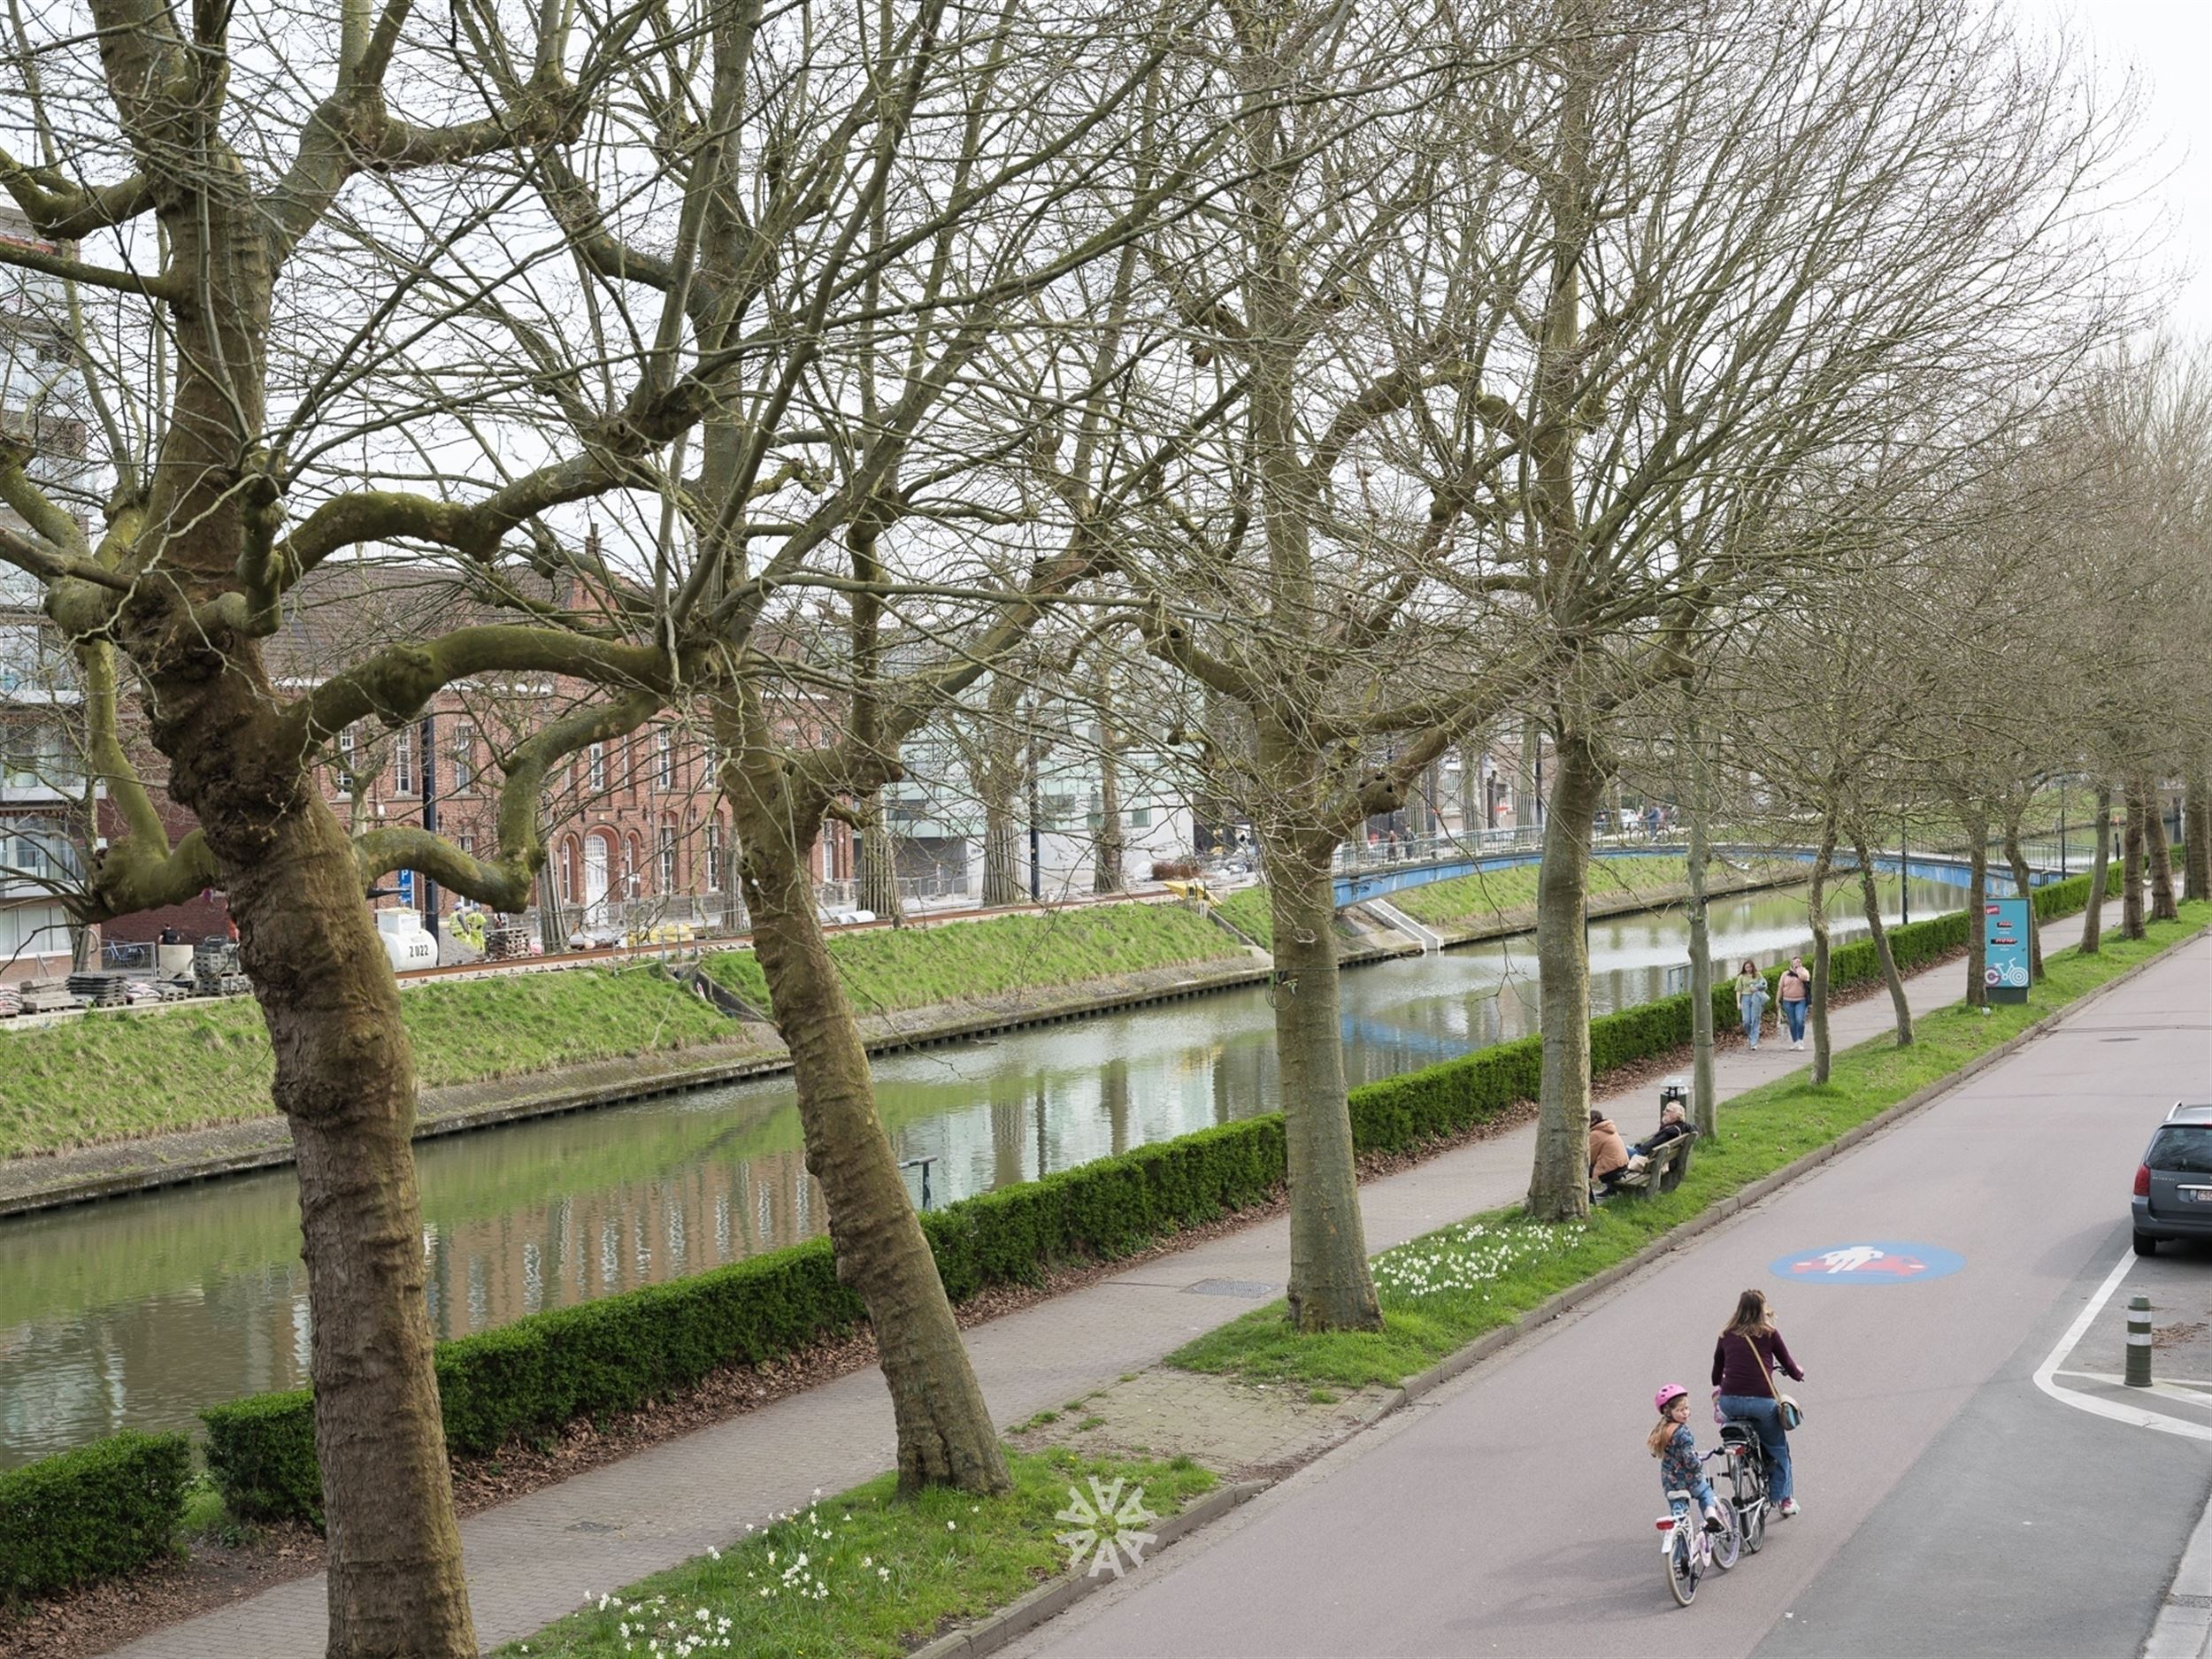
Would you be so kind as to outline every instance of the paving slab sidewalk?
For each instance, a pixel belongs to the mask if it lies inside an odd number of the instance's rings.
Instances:
[[[895,1462],[890,1402],[876,1371],[869,1369],[678,1439],[468,1518],[462,1526],[477,1634],[488,1647],[528,1633],[616,1587],[720,1546],[771,1515],[870,1479]],[[966,1346],[995,1419],[1004,1428],[1087,1394],[1122,1374],[1141,1371],[1191,1339],[1279,1294],[1287,1282],[1288,1222],[1280,1216],[969,1330]],[[1364,1185],[1361,1200],[1371,1251],[1388,1248],[1473,1212],[1512,1202],[1526,1190],[1534,1127],[1526,1125]],[[324,1649],[326,1582],[319,1573],[150,1633],[117,1652],[132,1659],[309,1659]],[[1772,1034],[1753,1053],[1737,1041],[1717,1055],[1717,1088],[1724,1101],[1809,1063]],[[1831,1025],[1837,1048],[1847,1047],[1889,1027],[1890,1001],[1881,992],[1835,1010]],[[1964,969],[1952,962],[1907,980],[1916,1013],[1956,1002]],[[1655,1094],[1644,1087],[1614,1097],[1632,1136],[1655,1120]]]

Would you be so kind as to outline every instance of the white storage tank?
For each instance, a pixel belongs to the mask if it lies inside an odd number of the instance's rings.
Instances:
[[[426,928],[421,914],[414,909],[403,908],[381,909],[375,912],[377,928],[394,971],[436,966],[438,960],[437,942]]]

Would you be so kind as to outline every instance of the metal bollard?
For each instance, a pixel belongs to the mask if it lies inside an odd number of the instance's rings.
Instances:
[[[2152,1336],[2150,1303],[2147,1295],[2138,1294],[2129,1302],[2124,1382],[2128,1386],[2147,1387],[2152,1386],[2151,1364]]]

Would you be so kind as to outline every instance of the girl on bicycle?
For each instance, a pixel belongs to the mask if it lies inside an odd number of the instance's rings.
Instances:
[[[1708,1532],[1722,1532],[1727,1529],[1716,1494],[1703,1472],[1693,1431],[1687,1426],[1691,1402],[1686,1389],[1671,1384],[1659,1389],[1654,1399],[1661,1417],[1646,1440],[1648,1452],[1660,1459],[1663,1493],[1688,1492],[1705,1515],[1704,1526]]]

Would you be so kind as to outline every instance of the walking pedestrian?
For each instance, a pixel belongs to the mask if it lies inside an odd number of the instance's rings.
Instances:
[[[1742,962],[1736,986],[1742,1026],[1749,1048],[1756,1051],[1768,995],[1763,978],[1755,961],[1747,958]]]
[[[1804,964],[1801,956],[1793,956],[1790,965],[1779,978],[1780,1010],[1788,1025],[1792,1050],[1801,1050],[1804,1046],[1804,1028],[1809,1004],[1812,976]]]
[[[1755,1288],[1741,1292],[1736,1313],[1717,1342],[1710,1378],[1716,1388],[1716,1409],[1720,1417],[1747,1420],[1755,1426],[1772,1471],[1770,1491],[1781,1517],[1799,1514],[1785,1418],[1786,1402],[1793,1415],[1795,1405],[1775,1389],[1771,1374],[1777,1367],[1800,1383],[1805,1377],[1782,1340],[1763,1293]]]

